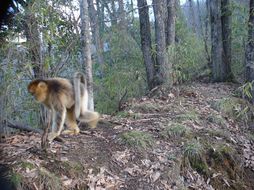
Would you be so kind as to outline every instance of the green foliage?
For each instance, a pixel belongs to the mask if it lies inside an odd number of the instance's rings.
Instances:
[[[227,125],[226,121],[221,115],[215,114],[211,113],[213,114],[208,115],[207,120],[212,123],[214,123],[220,126],[224,127],[228,126]]]
[[[145,132],[139,131],[132,131],[128,132],[122,133],[120,137],[122,141],[123,142],[128,145],[135,148],[139,149],[144,148],[146,148],[153,145],[154,141],[151,135]]]
[[[56,190],[60,190],[62,185],[61,186],[61,181],[59,177],[57,177],[54,173],[50,173],[49,171],[44,168],[40,168],[39,171],[39,177],[40,183],[43,187],[45,189]]]
[[[191,80],[192,79],[199,76],[207,66],[207,62],[205,53],[204,48],[204,43],[202,39],[202,37],[198,36],[192,32],[190,30],[185,22],[185,18],[182,17],[184,16],[180,16],[176,21],[176,36],[177,36],[179,40],[175,45],[176,46],[169,47],[169,58],[172,63],[173,63],[174,73],[174,82],[179,83],[180,83]]]
[[[203,157],[204,152],[202,144],[198,141],[196,140],[192,140],[185,145],[184,150],[184,156],[185,162],[189,162],[190,166],[194,169],[200,173],[207,173],[208,169],[207,163],[206,162],[204,157],[203,159]]]
[[[12,173],[10,177],[11,184],[12,183],[13,183],[15,187],[21,187],[22,180],[22,176],[20,174],[16,173]]]
[[[105,61],[104,72],[105,74],[102,79],[96,77],[95,82],[97,87],[96,94],[96,109],[102,113],[111,113],[115,112],[118,108],[118,103],[127,90],[127,94],[125,98],[132,97],[138,97],[145,93],[146,88],[144,68],[142,58],[142,54],[138,45],[134,39],[126,33],[118,30],[114,29],[109,33],[111,34],[106,35],[105,40],[109,45],[109,51],[105,53]]]
[[[252,82],[248,82],[244,84],[240,87],[239,88],[241,95],[241,97],[247,97],[248,99],[252,99],[253,82],[252,80]]]
[[[251,104],[247,101],[243,99],[234,97],[230,97],[228,98],[224,98],[216,101],[212,103],[212,107],[218,111],[219,111],[228,116],[236,118],[237,120],[246,122],[250,121],[253,117],[253,108]]]
[[[185,126],[181,124],[175,123],[169,125],[162,131],[162,135],[166,137],[173,138],[179,138],[185,136],[187,132],[187,130]]]
[[[199,119],[198,114],[194,111],[189,111],[189,112],[175,116],[177,117],[175,118],[181,121],[189,120],[196,121]]]
[[[21,163],[21,167],[25,169],[27,168],[31,170],[32,169],[36,167],[31,163],[29,162],[25,162],[25,161]]]
[[[232,11],[232,70],[236,77],[237,76],[239,81],[243,82],[244,76],[243,78],[244,73],[244,69],[245,51],[245,47],[247,39],[248,29],[247,25],[248,21],[248,7],[243,3],[238,1],[232,1],[231,7]]]

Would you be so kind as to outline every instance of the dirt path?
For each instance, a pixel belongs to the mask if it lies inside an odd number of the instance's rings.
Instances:
[[[65,143],[53,142],[47,155],[40,151],[40,136],[32,133],[22,133],[13,135],[7,138],[0,145],[1,154],[0,163],[9,169],[9,179],[20,189],[126,189],[130,190],[145,189],[241,189],[253,189],[253,179],[254,157],[252,148],[254,136],[248,129],[248,124],[251,110],[246,111],[240,116],[236,118],[247,106],[233,96],[237,87],[230,84],[195,84],[173,89],[170,93],[160,88],[149,97],[130,101],[123,112],[119,113],[115,116],[104,116],[103,120],[95,130],[83,129],[83,133],[74,137],[64,137]],[[238,102],[226,102],[232,98]],[[234,111],[239,104],[240,108],[236,112]]]

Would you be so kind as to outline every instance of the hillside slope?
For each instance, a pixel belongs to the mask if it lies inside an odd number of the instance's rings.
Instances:
[[[0,183],[12,183],[19,189],[110,189],[126,189],[130,190],[145,189],[205,189],[209,190],[216,189],[226,189],[247,190],[254,189],[254,154],[253,150],[254,138],[254,133],[252,129],[253,109],[251,105],[236,96],[237,87],[231,84],[206,84],[196,83],[175,88],[170,91],[160,88],[156,89],[147,96],[137,100],[127,102],[123,111],[114,116],[104,116],[98,127],[94,130],[84,128],[81,134],[75,137],[63,136],[65,142],[53,142],[47,153],[40,151],[40,135],[32,133],[20,133],[7,137],[0,145],[1,154],[0,161],[0,168],[4,169],[0,177]]]

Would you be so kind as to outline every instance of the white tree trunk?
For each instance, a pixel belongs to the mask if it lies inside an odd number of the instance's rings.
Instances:
[[[82,65],[84,65],[86,73],[87,84],[88,92],[88,109],[92,111],[94,111],[94,107],[93,90],[93,86],[92,67],[92,63],[90,45],[90,41],[89,20],[88,8],[88,4],[87,0],[80,0],[80,7],[81,27],[81,40],[82,52],[81,50],[82,56]]]

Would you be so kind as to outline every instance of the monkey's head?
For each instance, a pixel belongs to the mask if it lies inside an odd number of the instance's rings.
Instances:
[[[40,79],[36,79],[29,83],[28,88],[28,92],[32,94],[38,102],[42,103],[43,102],[46,100],[48,93],[48,88],[47,81]]]

